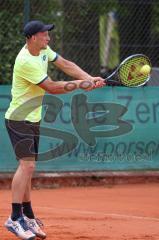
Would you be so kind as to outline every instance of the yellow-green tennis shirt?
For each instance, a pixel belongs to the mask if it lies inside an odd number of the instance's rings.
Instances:
[[[46,50],[41,50],[40,55],[36,56],[31,55],[25,45],[21,50],[17,56],[14,66],[13,75],[13,80],[11,93],[12,95],[12,100],[4,118],[17,121],[26,120],[32,122],[37,122],[41,120],[42,101],[45,91],[37,85],[48,78],[47,74],[48,64],[49,61],[55,61],[58,55],[48,46]]]

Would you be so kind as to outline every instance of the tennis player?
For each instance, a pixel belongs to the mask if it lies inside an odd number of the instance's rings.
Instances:
[[[74,63],[65,59],[52,50],[48,45],[50,40],[49,33],[54,27],[54,24],[46,25],[42,21],[35,20],[27,23],[24,28],[24,34],[26,38],[26,44],[20,51],[16,58],[13,71],[12,94],[12,100],[8,109],[5,115],[5,121],[7,130],[17,159],[19,164],[12,181],[12,211],[10,216],[5,223],[5,227],[19,238],[29,240],[34,239],[36,236],[42,239],[46,239],[46,234],[38,222],[33,211],[31,203],[31,180],[35,167],[35,162],[37,158],[39,141],[39,131],[41,116],[41,111],[42,107],[35,108],[29,115],[25,114],[27,102],[31,99],[37,97],[37,98],[41,107],[43,97],[46,91],[52,94],[59,94],[68,93],[72,90],[67,87],[68,82],[62,81],[55,81],[47,75],[48,62],[52,62],[57,67],[65,73],[77,80],[73,80],[73,90],[80,88],[81,84],[85,80],[90,83],[88,90],[104,86],[105,84],[102,78],[91,76]],[[19,107],[23,110],[22,114],[14,114]]]

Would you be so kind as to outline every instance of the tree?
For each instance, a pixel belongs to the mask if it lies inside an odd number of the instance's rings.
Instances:
[[[86,0],[77,1],[67,0],[63,0],[63,11],[64,15],[63,30],[63,45],[62,49],[64,57],[71,60],[75,62],[81,67],[88,72],[92,74],[99,74],[100,70],[99,51],[99,18],[98,11],[94,11],[93,5],[94,1]]]
[[[150,35],[151,28],[152,6],[152,1],[150,0],[118,0],[119,6],[119,19],[120,51],[120,55],[121,59],[123,59],[129,55],[137,53],[143,53],[147,55],[151,54],[150,53],[150,49],[151,33]]]

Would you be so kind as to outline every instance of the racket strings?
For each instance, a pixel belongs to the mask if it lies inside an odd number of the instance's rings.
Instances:
[[[145,65],[147,65],[151,66],[151,64],[149,60],[145,55],[145,57],[141,56],[143,57],[136,56],[138,57],[134,57],[127,60],[122,64],[121,65],[118,70],[118,76],[123,85],[130,87],[137,86],[144,84],[149,78],[149,74],[141,74],[140,71],[141,67]]]

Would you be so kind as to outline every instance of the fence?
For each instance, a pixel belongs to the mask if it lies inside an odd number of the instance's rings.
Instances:
[[[159,140],[158,136],[159,128],[159,104],[158,95],[159,87],[129,88],[111,87],[99,89],[94,90],[94,93],[90,92],[77,91],[70,94],[56,95],[45,95],[43,105],[46,107],[49,101],[49,108],[43,108],[43,115],[41,123],[39,153],[37,164],[37,170],[44,172],[58,172],[81,171],[114,171],[159,170]],[[10,100],[10,86],[0,86],[0,131],[1,135],[0,140],[0,172],[14,172],[17,166],[17,162],[6,130],[4,125],[4,115],[9,104]]]
[[[0,84],[7,84],[12,82],[12,71],[16,55],[23,45],[25,41],[22,31],[24,23],[31,19],[37,19],[42,20],[47,23],[55,23],[56,29],[51,34],[51,40],[50,45],[60,54],[66,58],[75,62],[88,72],[94,75],[107,74],[115,68],[121,60],[130,55],[136,53],[143,53],[149,56],[154,67],[158,67],[159,45],[159,0],[47,0],[47,2],[42,0],[0,0],[0,26],[1,24],[0,39],[1,44],[0,53]],[[53,67],[49,69],[49,74],[55,79],[59,80],[67,77]]]

